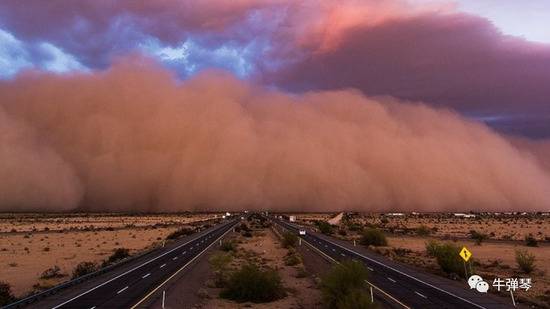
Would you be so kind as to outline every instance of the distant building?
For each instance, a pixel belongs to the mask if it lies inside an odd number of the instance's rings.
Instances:
[[[387,213],[386,216],[404,216],[404,213]]]
[[[458,213],[454,213],[455,218],[456,217],[470,218],[474,218],[477,216],[474,214],[470,214]]]
[[[291,222],[295,222],[296,220],[296,216],[289,216],[289,221]]]

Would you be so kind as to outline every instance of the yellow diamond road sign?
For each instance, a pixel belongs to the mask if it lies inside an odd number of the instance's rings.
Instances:
[[[469,260],[472,255],[472,253],[465,247],[463,247],[459,254],[464,260],[465,261],[467,262]]]

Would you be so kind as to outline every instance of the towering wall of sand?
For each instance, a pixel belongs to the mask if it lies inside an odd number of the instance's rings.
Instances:
[[[79,207],[96,210],[177,210],[233,209],[338,210],[474,210],[548,210],[550,203],[550,174],[529,147],[514,145],[484,125],[467,120],[450,111],[434,109],[421,104],[405,103],[388,98],[368,98],[356,91],[314,92],[292,95],[251,85],[222,72],[206,72],[182,83],[162,68],[141,59],[122,61],[107,71],[67,75],[26,73],[11,81],[0,81],[0,210],[67,210]]]

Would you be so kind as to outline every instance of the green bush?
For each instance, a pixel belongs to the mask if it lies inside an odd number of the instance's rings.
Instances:
[[[301,260],[299,256],[294,252],[289,252],[284,258],[284,262],[286,266],[293,266],[297,265],[301,263]]]
[[[336,308],[341,309],[360,309],[375,308],[377,307],[371,301],[370,295],[358,289],[357,290],[353,290],[349,293],[344,296],[337,304]]]
[[[282,243],[283,247],[287,248],[294,247],[298,241],[298,236],[293,233],[286,231],[288,232],[284,232],[282,236]]]
[[[537,247],[538,245],[538,241],[530,234],[525,237],[525,245],[529,247]]]
[[[419,236],[429,236],[431,233],[432,232],[430,228],[425,225],[421,225],[415,229],[415,233]]]
[[[364,231],[360,240],[360,244],[367,246],[373,245],[374,246],[385,246],[387,245],[387,241],[385,236],[383,232],[377,229],[373,228],[369,228]]]
[[[103,266],[106,266],[117,262],[130,256],[129,251],[129,249],[125,248],[116,248],[113,253],[108,259],[103,262]]]
[[[452,243],[438,243],[433,241],[426,244],[426,249],[429,255],[435,257],[438,264],[442,271],[448,274],[455,274],[462,277],[466,276],[464,269],[463,261],[459,254],[462,248]]]
[[[475,241],[477,245],[481,245],[481,244],[484,240],[488,238],[489,237],[485,234],[478,232],[474,230],[470,230],[469,234],[471,239],[475,240]]]
[[[98,268],[97,263],[85,261],[78,264],[73,271],[72,276],[73,279],[80,277],[93,272],[97,270]]]
[[[285,292],[280,277],[277,272],[270,270],[262,271],[255,265],[249,264],[242,267],[242,268],[231,275],[225,289],[221,292],[220,297],[230,299],[239,302],[251,302],[258,303],[274,301],[285,296]]]
[[[232,254],[225,252],[220,252],[213,255],[209,258],[209,262],[214,272],[216,278],[215,282],[217,287],[221,287],[225,285],[227,281],[228,272],[229,268],[229,265],[233,259]]]
[[[7,283],[2,281],[0,281],[0,306],[3,306],[15,301],[16,299],[13,294],[11,290],[11,286]]]
[[[358,292],[361,293],[366,286],[365,280],[367,280],[368,271],[363,264],[357,261],[347,261],[340,264],[336,265],[326,274],[322,277],[320,286],[324,303],[326,304],[328,308],[340,308],[339,305],[342,306],[359,301],[354,294]],[[351,308],[349,307],[341,307],[344,308]]]
[[[237,248],[237,246],[235,242],[233,241],[224,241],[226,242],[222,242],[222,244],[220,248],[223,251],[228,252],[230,251],[235,252]]]
[[[363,231],[363,226],[359,224],[355,223],[351,223],[348,225],[348,229],[351,231],[359,232]]]
[[[330,235],[334,232],[333,231],[332,225],[325,221],[317,221],[315,222],[321,233],[326,235]]]
[[[43,279],[59,278],[64,276],[64,274],[62,274],[60,269],[59,266],[55,265],[53,267],[49,268],[42,272],[40,278]]]
[[[166,240],[172,240],[180,238],[180,237],[190,235],[194,233],[194,230],[190,228],[186,227],[183,227],[169,234],[166,238]]]
[[[428,256],[435,257],[436,257],[437,253],[437,249],[439,248],[439,243],[433,240],[430,240],[430,241],[426,243],[426,251],[428,255]]]
[[[528,250],[516,250],[515,254],[516,256],[516,261],[520,270],[528,274],[532,272],[535,268],[535,256],[527,251]]]

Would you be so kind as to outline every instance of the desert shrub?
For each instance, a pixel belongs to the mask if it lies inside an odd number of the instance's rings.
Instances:
[[[347,261],[343,263],[336,265],[326,274],[322,277],[320,286],[324,303],[326,304],[328,308],[371,308],[369,307],[345,307],[347,306],[362,301],[356,294],[364,293],[365,283],[368,273],[366,268],[362,263],[355,261]]]
[[[428,227],[425,225],[421,225],[415,229],[415,233],[419,236],[429,236],[431,234],[432,230]]]
[[[116,248],[113,253],[108,259],[104,261],[103,266],[104,266],[115,263],[130,256],[129,251],[129,249],[125,248]]]
[[[435,257],[436,257],[437,253],[437,250],[439,246],[438,242],[434,241],[435,240],[430,240],[430,241],[426,243],[426,251],[428,255],[428,256]]]
[[[247,232],[245,231],[250,231],[250,229],[247,224],[243,223],[241,223],[240,226],[240,230],[244,231]]]
[[[475,241],[477,245],[481,245],[481,244],[484,240],[488,238],[486,234],[481,233],[475,230],[470,230],[469,234],[471,239],[475,240]]]
[[[228,267],[231,262],[233,258],[231,254],[226,252],[220,252],[213,255],[209,258],[209,262],[214,272],[215,276],[215,283],[217,287],[221,287],[225,285],[227,281],[228,271]]]
[[[527,251],[528,250],[516,250],[515,254],[516,256],[516,262],[518,266],[519,269],[525,273],[531,273],[535,268],[535,256]]]
[[[248,238],[253,237],[253,234],[249,231],[244,231],[241,233],[243,237],[247,237]]]
[[[348,229],[351,231],[359,232],[363,230],[363,226],[359,224],[355,223],[351,223],[348,225]]]
[[[306,270],[303,266],[297,266],[296,268],[297,272],[296,274],[296,278],[304,278],[308,276],[308,272]]]
[[[448,274],[455,274],[462,277],[465,277],[464,269],[463,265],[463,261],[459,254],[461,248],[455,244],[451,243],[440,243],[432,242],[427,244],[427,248],[428,254],[435,257],[438,264],[442,271]]]
[[[347,234],[346,230],[344,229],[339,229],[338,232],[338,234],[342,236],[346,236]]]
[[[72,275],[73,280],[74,279],[96,271],[98,268],[97,263],[85,261],[80,263],[74,268]]]
[[[538,243],[536,239],[530,234],[525,237],[525,245],[529,247],[537,247],[538,245]]]
[[[194,233],[194,230],[188,227],[183,227],[169,234],[166,238],[166,240],[172,240],[180,238],[180,237],[190,235]]]
[[[387,245],[387,241],[385,236],[382,231],[379,230],[374,228],[369,228],[364,231],[360,240],[360,244],[367,246],[373,245],[374,246],[385,246]]]
[[[337,304],[337,309],[358,309],[377,308],[371,301],[369,294],[359,290],[353,290],[344,296]]]
[[[284,262],[286,266],[293,266],[297,265],[301,263],[301,260],[299,256],[294,252],[291,252],[284,257]]]
[[[249,264],[241,267],[241,269],[233,273],[230,277],[226,287],[220,294],[221,297],[233,300],[239,302],[251,302],[258,303],[274,301],[285,296],[285,292],[280,277],[277,272],[270,270],[261,271],[256,265]]]
[[[282,245],[286,248],[295,247],[295,246],[298,241],[298,236],[291,232],[284,232],[282,236]]]
[[[327,235],[331,235],[333,233],[332,226],[332,225],[325,221],[316,221],[315,223],[319,229],[319,231],[323,234]]]
[[[39,277],[42,279],[47,279],[63,277],[64,275],[62,274],[60,269],[59,266],[55,265],[54,266],[49,268],[42,272],[41,276]]]
[[[224,241],[226,242],[222,242],[222,244],[220,248],[221,250],[226,252],[233,251],[233,252],[236,251],[237,246],[235,242],[233,241]]]
[[[11,286],[7,283],[2,281],[0,281],[0,306],[3,306],[8,304],[16,300],[11,290]]]

